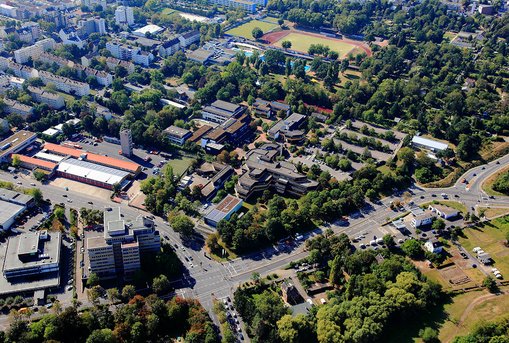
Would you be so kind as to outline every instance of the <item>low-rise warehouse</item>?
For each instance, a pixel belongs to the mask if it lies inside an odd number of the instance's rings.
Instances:
[[[74,180],[112,190],[115,183],[125,187],[127,177],[129,176],[129,173],[124,171],[92,163],[86,161],[70,158],[63,161],[58,165],[57,171],[57,175]]]
[[[41,231],[32,233],[31,232],[16,236],[10,237],[5,247],[0,248],[0,261],[2,268],[2,276],[0,279],[0,294],[7,294],[38,290],[58,286],[60,280],[59,273],[59,269],[61,250],[61,234],[58,232]]]
[[[85,151],[51,143],[46,143],[44,146],[44,150],[56,154],[65,156],[69,156],[86,161],[97,164],[107,167],[119,169],[127,172],[134,176],[138,175],[141,171],[141,166],[137,163],[101,155],[92,153]]]
[[[56,163],[41,159],[27,156],[23,155],[19,155],[17,154],[12,156],[14,157],[12,158],[17,157],[18,158],[22,167],[33,170],[38,168],[51,172],[53,172],[57,166],[57,164]]]
[[[206,223],[211,226],[216,227],[218,223],[222,220],[228,220],[236,212],[242,207],[243,201],[235,196],[229,194],[214,208],[206,215],[204,219]]]

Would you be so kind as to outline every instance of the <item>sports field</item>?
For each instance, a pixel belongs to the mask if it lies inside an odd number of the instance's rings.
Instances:
[[[355,45],[337,39],[324,37],[320,37],[316,35],[311,36],[308,34],[293,32],[291,32],[273,44],[276,46],[281,47],[282,41],[289,41],[292,43],[291,50],[293,50],[307,53],[308,50],[311,44],[319,44],[327,46],[332,50],[338,52],[339,56],[343,56],[346,55],[356,47]]]
[[[278,27],[278,23],[271,23],[263,21],[255,20],[246,23],[232,29],[226,32],[226,34],[242,37],[249,39],[253,39],[252,34],[252,30],[256,27],[260,28],[264,34],[277,27]]]

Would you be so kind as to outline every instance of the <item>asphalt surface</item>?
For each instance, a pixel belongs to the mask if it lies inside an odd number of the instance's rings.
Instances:
[[[204,256],[203,243],[196,241],[192,243],[184,242],[161,217],[156,217],[155,222],[162,238],[174,246],[186,269],[182,278],[173,281],[172,285],[180,296],[197,298],[211,314],[213,299],[232,295],[234,290],[238,285],[251,279],[252,272],[257,272],[264,276],[284,267],[289,263],[308,256],[302,242],[283,252],[273,247],[223,263],[219,263]],[[494,162],[474,168],[465,173],[453,187],[426,189],[415,186],[408,189],[410,196],[404,199],[408,202],[412,201],[419,204],[442,198],[442,193],[446,193],[449,199],[461,202],[470,210],[479,206],[509,206],[509,197],[488,198],[481,188],[482,181],[509,163],[509,154],[498,160],[499,164]],[[352,238],[360,234],[371,235],[376,232],[381,236],[380,228],[387,220],[399,214],[390,209],[391,201],[402,198],[399,194],[384,199],[378,203],[371,203],[346,221],[334,223],[317,229],[307,234],[306,239],[330,227],[336,234],[345,233]],[[67,207],[79,208],[84,207],[102,210],[107,207],[119,206],[126,219],[142,215],[151,215],[146,212],[107,200],[92,197],[51,185],[32,180],[14,179],[12,174],[0,171],[0,180],[14,182],[21,181],[23,186],[29,188],[32,182],[42,190],[44,197],[54,203],[64,202]],[[65,202],[64,193],[74,200],[72,204]],[[460,182],[464,177],[469,181],[468,186]]]

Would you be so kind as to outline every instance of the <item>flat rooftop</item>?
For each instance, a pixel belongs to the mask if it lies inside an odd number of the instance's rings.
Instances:
[[[60,162],[56,171],[68,174],[84,178],[112,186],[117,183],[121,183],[128,177],[129,172],[102,165],[92,163],[85,161],[70,158]]]
[[[205,217],[208,220],[216,223],[225,218],[229,216],[235,209],[235,207],[242,203],[242,200],[232,195],[228,194],[219,204],[208,213]]]
[[[97,237],[91,237],[87,239],[87,249],[91,249],[102,248],[108,246],[108,245],[105,240],[104,237],[100,236],[95,236]]]
[[[32,196],[17,192],[3,188],[0,188],[0,200],[6,201],[12,203],[22,205],[27,205],[33,198]]]
[[[436,150],[444,150],[448,148],[448,145],[444,143],[434,140],[426,138],[419,136],[414,136],[412,139],[412,143],[414,143],[432,148]]]
[[[0,225],[3,227],[5,223],[7,223],[12,217],[16,217],[18,215],[24,210],[24,206],[19,205],[0,200]]]
[[[71,156],[77,158],[81,158],[87,161],[104,165],[114,168],[125,170],[131,173],[137,173],[141,169],[140,165],[134,162],[126,161],[112,157],[104,156],[88,152],[83,150],[71,148],[51,143],[45,143],[44,148],[48,151],[53,152],[58,154]]]
[[[43,265],[53,263],[59,263],[60,259],[61,245],[61,234],[58,232],[54,232],[48,233],[49,239],[43,240],[39,240],[39,232],[31,232],[20,235],[10,237],[7,243],[7,247],[5,251],[3,267],[3,271],[20,269],[25,268],[30,268],[39,265]],[[19,258],[20,254],[28,254],[35,255],[31,258],[23,261]]]
[[[16,151],[18,147],[26,143],[26,141],[31,139],[36,140],[36,134],[25,130],[20,130],[7,138],[0,142],[0,158],[4,158],[11,153]]]

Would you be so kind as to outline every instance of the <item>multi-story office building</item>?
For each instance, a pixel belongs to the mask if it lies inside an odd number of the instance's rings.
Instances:
[[[126,25],[130,26],[134,24],[134,15],[133,10],[131,7],[125,6],[118,6],[115,11],[115,21],[117,25]]]
[[[161,246],[159,232],[155,229],[152,221],[141,216],[131,223],[126,223],[120,213],[120,207],[107,209],[104,213],[104,233],[103,237],[95,237],[87,239],[87,246],[88,256],[90,263],[90,271],[95,273],[102,278],[122,277],[129,279],[134,273],[140,269],[140,261],[145,253],[157,253]]]
[[[217,100],[208,106],[205,106],[201,111],[202,118],[219,124],[223,123],[229,119],[234,118],[238,118],[245,112],[246,108],[240,105],[235,104],[220,100]]]
[[[164,132],[169,141],[174,144],[182,146],[188,138],[192,136],[192,134],[189,130],[177,127],[173,125],[164,130]]]
[[[316,181],[307,179],[307,177],[299,173],[294,165],[285,161],[277,161],[276,157],[281,155],[281,147],[277,144],[264,144],[258,148],[250,151],[247,155],[245,164],[243,168],[245,171],[236,185],[236,190],[238,195],[245,199],[249,198],[252,194],[271,188],[281,194],[287,194],[300,196],[317,188],[318,184]]]

